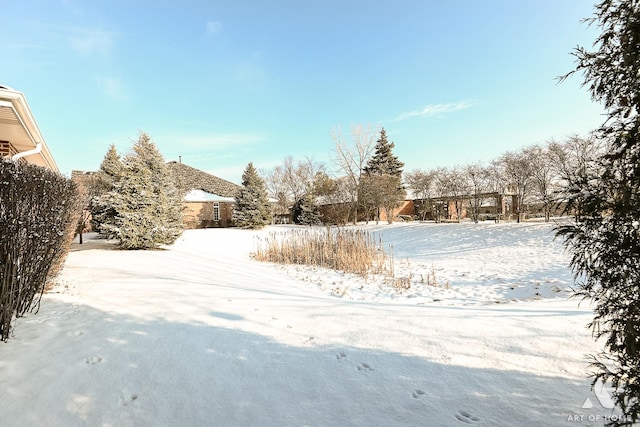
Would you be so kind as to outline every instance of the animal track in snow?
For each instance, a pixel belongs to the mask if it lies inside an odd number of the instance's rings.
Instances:
[[[134,401],[138,399],[138,395],[136,394],[131,394],[124,392],[120,393],[120,394],[118,399],[121,406],[127,406],[134,402]]]
[[[412,394],[413,397],[415,398],[419,398],[421,396],[425,395],[425,393],[424,391],[420,389],[416,389]]]
[[[361,363],[361,364],[357,366],[358,371],[371,372],[375,370],[366,363]]]
[[[474,424],[480,421],[480,419],[463,410],[459,410],[458,413],[455,414],[455,418],[459,421],[468,424]]]
[[[373,369],[369,364],[363,362],[357,365],[356,368],[359,371],[365,372],[367,373],[375,371],[374,367]],[[336,359],[339,360],[346,359],[347,355],[343,352],[339,352],[336,356]]]
[[[103,359],[102,357],[95,355],[94,356],[88,357],[85,359],[85,363],[91,365],[97,364],[98,363],[102,361]]]

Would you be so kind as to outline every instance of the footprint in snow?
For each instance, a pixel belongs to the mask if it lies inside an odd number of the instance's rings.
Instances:
[[[420,389],[416,389],[412,394],[413,397],[417,399],[418,398],[424,395],[425,395],[425,393],[424,391]]]
[[[138,399],[138,395],[136,394],[130,394],[125,392],[121,392],[118,398],[120,406],[127,406],[134,402],[134,401]]]
[[[102,357],[95,355],[94,356],[88,357],[85,359],[85,363],[91,365],[97,364],[98,363],[102,361],[103,359]]]
[[[480,421],[480,419],[463,410],[459,410],[455,415],[455,417],[457,420],[466,424],[474,424]]]
[[[368,372],[373,372],[374,370],[371,366],[366,363],[361,363],[361,364],[357,366],[357,368],[359,371]]]
[[[363,362],[356,366],[356,369],[359,371],[368,373],[376,370],[373,368],[368,364]],[[339,352],[336,356],[336,360],[341,360],[347,358],[347,355],[343,352]]]

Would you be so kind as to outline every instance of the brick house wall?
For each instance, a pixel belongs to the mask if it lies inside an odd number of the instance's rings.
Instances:
[[[199,200],[184,200],[183,221],[186,228],[199,228],[228,227],[232,226],[233,199],[242,186],[236,184],[179,162],[171,161],[166,163],[175,178],[177,187],[186,194],[191,190],[200,190],[227,200],[210,200],[206,198]],[[214,219],[214,212],[217,203],[219,219]]]
[[[205,201],[207,202],[184,202],[184,207],[182,212],[184,225],[186,229],[212,228],[227,227],[232,226],[233,203],[221,201],[219,202]],[[218,211],[218,219],[215,220],[214,213],[217,204]]]
[[[398,208],[394,209],[393,216],[394,220],[398,218],[399,215],[414,217],[416,213],[415,210],[415,206],[413,200],[404,200]],[[380,221],[387,221],[387,215],[386,210],[381,208],[380,211]]]

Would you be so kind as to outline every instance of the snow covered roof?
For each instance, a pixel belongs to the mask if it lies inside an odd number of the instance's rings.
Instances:
[[[176,181],[176,185],[185,192],[191,189],[200,189],[210,193],[232,198],[242,187],[236,184],[179,162],[171,161],[166,164],[171,169]]]
[[[198,189],[191,189],[185,196],[183,200],[186,202],[235,202],[235,198],[229,197],[225,197],[221,196]]]
[[[33,116],[23,93],[10,88],[4,85],[0,85],[0,141],[8,142],[14,154],[25,152],[30,152],[40,145],[40,151],[34,152],[24,158],[29,163],[47,168],[58,173],[59,170],[54,160]]]

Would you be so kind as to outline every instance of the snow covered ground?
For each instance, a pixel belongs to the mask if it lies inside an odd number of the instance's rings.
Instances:
[[[401,291],[378,279],[365,280],[335,272],[299,267],[284,267],[254,261],[248,256],[255,246],[255,235],[281,229],[257,231],[215,229],[186,231],[174,246],[157,251],[119,251],[107,242],[89,239],[85,245],[75,245],[55,289],[43,298],[41,311],[17,321],[14,339],[0,345],[0,424],[14,426],[525,426],[601,425],[611,413],[607,391],[591,392],[585,355],[598,350],[585,326],[592,317],[588,304],[567,298],[566,290],[572,283],[566,256],[548,224],[409,224],[365,226],[393,247],[397,276],[411,276],[412,288]],[[427,285],[421,278],[434,271],[439,286]]]

